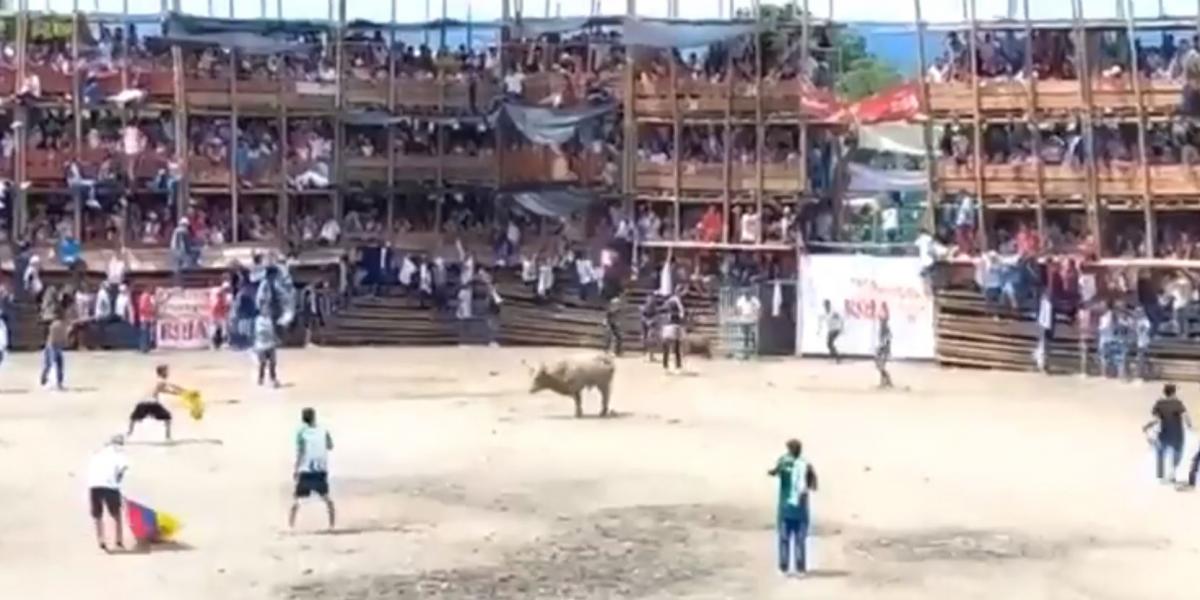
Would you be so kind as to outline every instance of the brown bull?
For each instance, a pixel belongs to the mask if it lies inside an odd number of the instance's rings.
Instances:
[[[582,392],[588,388],[596,388],[601,394],[602,402],[600,416],[606,416],[609,411],[609,404],[612,381],[615,370],[615,365],[611,357],[605,356],[567,359],[541,364],[536,369],[532,369],[533,375],[531,394],[543,390],[550,390],[559,394],[573,398],[575,405],[575,417],[582,417]]]

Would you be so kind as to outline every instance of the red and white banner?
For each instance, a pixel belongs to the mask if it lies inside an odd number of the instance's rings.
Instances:
[[[800,269],[800,353],[808,355],[827,355],[826,332],[821,326],[824,300],[829,300],[834,310],[843,317],[844,327],[836,345],[840,354],[865,356],[874,354],[878,332],[878,317],[886,304],[892,336],[892,355],[898,358],[935,359],[934,303],[920,274],[919,258],[913,257],[878,257],[859,255],[811,255],[802,258]]]
[[[169,288],[158,290],[157,297],[158,306],[157,337],[158,348],[189,349],[203,349],[208,347],[211,339],[210,323],[209,288]]]

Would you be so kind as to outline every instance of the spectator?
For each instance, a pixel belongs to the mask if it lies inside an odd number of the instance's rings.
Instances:
[[[120,284],[118,289],[114,306],[114,316],[124,322],[133,325],[135,320],[130,290],[127,284]]]
[[[156,293],[153,288],[146,288],[139,294],[138,299],[137,313],[139,329],[139,347],[142,353],[147,353],[156,343],[157,304]]]

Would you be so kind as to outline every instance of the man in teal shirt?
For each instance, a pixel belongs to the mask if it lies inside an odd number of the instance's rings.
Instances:
[[[801,456],[802,447],[799,440],[791,439],[786,444],[787,451],[768,472],[769,476],[779,478],[778,510],[779,568],[786,576],[791,566],[791,555],[795,554],[795,573],[800,574],[806,573],[806,540],[810,519],[808,496],[809,492],[816,491],[818,486],[816,474],[812,467]]]

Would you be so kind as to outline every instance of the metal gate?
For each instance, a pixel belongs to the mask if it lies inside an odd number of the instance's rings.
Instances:
[[[795,352],[796,282],[792,280],[778,280],[747,286],[725,286],[720,289],[717,317],[718,325],[717,354],[722,356],[745,359],[761,355],[791,355]],[[736,303],[744,296],[756,297],[759,303],[758,319],[742,315]]]

